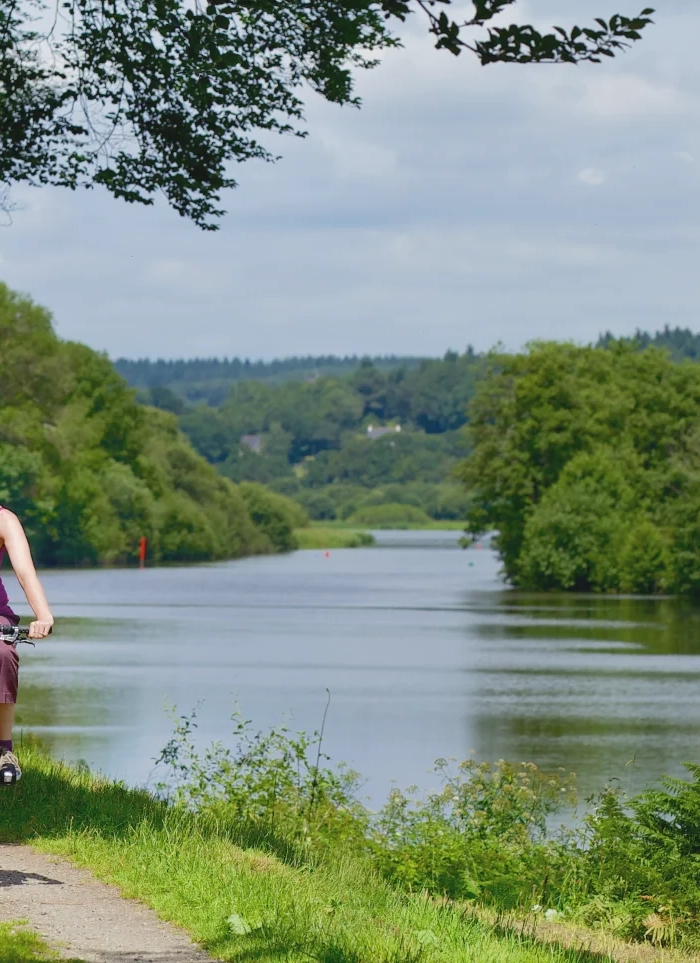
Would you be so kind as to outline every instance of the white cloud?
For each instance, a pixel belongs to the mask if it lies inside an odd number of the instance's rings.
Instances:
[[[582,94],[575,105],[579,112],[592,118],[607,121],[643,121],[647,123],[654,120],[666,121],[690,113],[696,106],[681,89],[666,83],[657,83],[633,74],[611,74],[607,75],[591,75]]]
[[[577,178],[580,182],[588,186],[595,187],[600,186],[606,182],[607,178],[605,172],[598,168],[594,167],[586,167],[577,172]]]

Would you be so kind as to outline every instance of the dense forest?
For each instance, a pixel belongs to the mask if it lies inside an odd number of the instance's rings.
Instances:
[[[668,592],[700,595],[700,365],[687,360],[676,362],[666,352],[650,346],[640,351],[635,341],[608,341],[607,349],[552,343],[537,344],[519,355],[492,355],[473,402],[468,432],[473,450],[460,471],[472,498],[468,527],[475,534],[494,529],[506,574],[513,583],[531,589],[563,589],[644,593]]]
[[[413,522],[435,519],[464,519],[469,500],[454,473],[466,451],[463,429],[482,360],[468,350],[465,354],[449,353],[441,360],[423,361],[414,367],[379,367],[367,358],[349,375],[272,383],[244,379],[233,384],[221,406],[187,405],[166,386],[152,387],[146,400],[178,415],[180,426],[195,447],[221,474],[235,482],[252,481],[265,484],[299,502],[313,519],[378,520],[377,506],[385,506],[386,517],[400,523],[402,516]],[[382,435],[379,427],[396,429]]]
[[[294,548],[293,527],[300,522],[300,510],[286,499],[254,484],[238,486],[220,475],[197,453],[179,429],[175,415],[137,404],[134,393],[105,357],[80,344],[62,341],[54,333],[48,312],[0,284],[0,335],[4,375],[0,382],[0,504],[11,507],[24,521],[37,563],[57,566],[125,563],[136,558],[140,537],[148,538],[151,561],[206,560]]]

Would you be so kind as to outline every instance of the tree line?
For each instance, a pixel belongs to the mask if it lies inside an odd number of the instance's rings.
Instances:
[[[700,335],[688,328],[672,327],[665,325],[663,329],[651,334],[638,329],[633,336],[629,338],[617,339],[612,333],[608,332],[601,336],[598,341],[598,346],[606,347],[619,340],[632,345],[641,350],[647,347],[658,347],[668,351],[673,359],[679,361],[685,359],[700,360]]]
[[[288,357],[267,362],[238,358],[205,358],[166,360],[134,359],[119,358],[114,363],[115,369],[134,387],[146,392],[143,399],[149,401],[148,391],[159,404],[166,401],[173,410],[180,411],[186,403],[203,402],[215,407],[225,399],[233,382],[250,380],[279,383],[289,380],[313,380],[321,376],[340,377],[352,373],[366,360],[379,370],[416,367],[423,359],[419,357],[381,356],[362,358],[355,356],[340,357],[329,355],[321,356]]]
[[[294,548],[293,530],[304,514],[292,502],[255,484],[237,486],[216,472],[193,448],[179,428],[175,415],[138,404],[133,391],[114,370],[108,359],[81,344],[60,340],[53,331],[48,312],[0,284],[0,333],[4,374],[0,382],[0,503],[15,510],[26,526],[35,558],[40,565],[63,566],[125,563],[137,559],[140,537],[147,537],[151,561],[189,561],[227,558]]]

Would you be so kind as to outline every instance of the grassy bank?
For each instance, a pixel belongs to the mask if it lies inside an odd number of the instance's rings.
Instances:
[[[414,523],[404,522],[395,524],[391,523],[377,524],[371,526],[377,530],[426,530],[463,532],[467,522],[444,520],[432,520],[425,523]],[[319,529],[330,532],[357,531],[357,524],[347,521],[325,521],[319,522],[311,522],[310,530]]]
[[[438,963],[455,960],[465,963],[593,963],[604,958],[585,951],[536,942],[476,920],[467,909],[401,892],[380,879],[367,861],[342,852],[319,860],[267,834],[264,841],[223,815],[202,817],[170,807],[150,796],[57,763],[31,749],[23,752],[24,778],[18,786],[4,793],[0,841],[28,842],[45,851],[65,856],[107,881],[117,884],[126,896],[141,899],[155,909],[162,918],[182,926],[214,955],[226,961],[352,963]],[[17,960],[41,959],[39,945],[29,942]]]
[[[300,549],[316,549],[320,550],[350,548],[374,546],[376,540],[370,533],[352,528],[341,529],[325,525],[319,526],[313,526],[295,530],[295,536]]]

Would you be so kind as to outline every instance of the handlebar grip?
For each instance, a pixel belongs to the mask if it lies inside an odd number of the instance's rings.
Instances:
[[[16,626],[0,625],[0,640],[12,644],[18,642],[34,642],[29,637],[29,627],[25,626]],[[49,635],[52,631],[52,628],[49,628]]]

